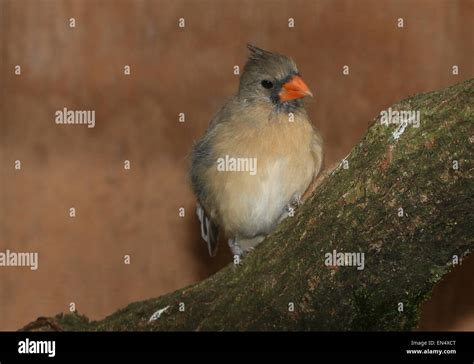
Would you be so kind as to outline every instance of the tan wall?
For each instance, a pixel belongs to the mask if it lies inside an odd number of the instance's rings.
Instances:
[[[235,93],[238,81],[232,66],[245,64],[247,42],[292,56],[316,96],[308,105],[310,116],[326,140],[326,164],[331,164],[345,156],[365,132],[368,122],[385,108],[400,99],[416,93],[437,89],[474,77],[472,20],[474,16],[474,1],[437,0],[289,1],[184,1],[0,0],[0,103],[0,250],[39,251],[41,268],[34,272],[24,268],[0,268],[0,330],[14,330],[40,315],[50,315],[67,310],[72,301],[80,312],[96,320],[135,300],[157,296],[203,279],[231,260],[225,248],[216,259],[210,259],[200,238],[193,207],[195,203],[186,180],[187,154],[225,98]],[[473,283],[474,259],[449,282],[441,297],[428,304],[423,328],[450,328],[456,320],[474,330],[474,322],[464,318],[474,314]],[[54,111],[64,108],[96,110],[96,128],[54,125]],[[123,76],[123,65],[131,65],[132,76]],[[22,171],[15,171],[12,164],[18,159],[23,163]],[[184,125],[176,121],[179,112],[187,113]],[[186,18],[186,29],[177,28],[177,19]],[[17,64],[22,66],[22,76],[15,76],[12,71]],[[68,218],[68,208],[77,208],[77,218]],[[131,160],[132,170],[123,171],[123,160]],[[350,65],[350,77],[342,75],[342,65]],[[186,207],[186,218],[178,218],[178,207]],[[68,28],[68,18],[76,18],[76,29]],[[288,17],[295,18],[296,28],[287,28]],[[460,75],[451,75],[452,64],[459,65]],[[131,254],[131,265],[123,265],[123,255]],[[405,28],[396,28],[396,19],[404,18]]]

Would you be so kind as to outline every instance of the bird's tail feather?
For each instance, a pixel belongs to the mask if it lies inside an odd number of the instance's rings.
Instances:
[[[201,235],[203,239],[207,243],[209,254],[212,258],[216,255],[218,244],[218,226],[212,222],[212,221],[206,213],[199,203],[197,205],[196,212],[201,224]]]

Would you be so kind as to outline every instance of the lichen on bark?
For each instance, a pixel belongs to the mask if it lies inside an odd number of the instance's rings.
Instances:
[[[315,191],[294,216],[287,219],[237,267],[230,265],[205,281],[164,296],[134,303],[100,321],[92,322],[77,314],[59,315],[50,319],[41,319],[44,324],[26,326],[28,330],[333,330],[411,330],[417,327],[420,304],[428,298],[433,287],[453,266],[453,256],[464,257],[473,249],[472,220],[473,185],[472,180],[474,79],[438,91],[414,96],[391,106],[392,110],[407,110],[420,111],[421,123],[418,128],[408,124],[402,131],[399,125],[382,125],[379,117],[375,118],[366,134],[346,159],[347,163],[336,168],[321,181]],[[359,271],[354,267],[333,267],[325,265],[325,254],[333,251],[365,253],[365,268]],[[149,321],[154,312],[169,306],[156,320]]]

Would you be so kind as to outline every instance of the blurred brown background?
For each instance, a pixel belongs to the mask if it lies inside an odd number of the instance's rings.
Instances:
[[[133,301],[154,297],[201,280],[231,261],[226,249],[221,249],[217,258],[211,260],[200,237],[194,210],[194,199],[186,179],[187,157],[193,141],[201,135],[218,107],[237,90],[238,77],[233,75],[233,65],[244,66],[247,42],[294,57],[316,97],[308,103],[310,115],[326,141],[326,166],[344,157],[363,135],[369,121],[387,106],[412,94],[434,90],[474,77],[474,1],[424,0],[307,1],[303,0],[213,1],[130,0],[112,1],[0,0],[0,110],[0,250],[40,252],[39,270],[33,272],[27,268],[0,268],[0,330],[15,330],[39,316],[68,311],[70,302],[74,302],[79,312],[97,320]],[[474,329],[474,259],[468,259],[435,290],[434,298],[426,304],[420,329]],[[55,125],[54,112],[63,108],[96,110],[96,127]],[[342,65],[350,65],[350,76],[342,76]],[[14,160],[22,160],[22,171],[14,171]],[[131,65],[131,76],[123,75],[123,65]],[[131,171],[123,170],[123,160],[131,160]],[[451,75],[452,65],[459,65],[460,75]],[[178,123],[178,113],[186,113],[186,123]],[[68,209],[75,206],[77,217],[69,218]],[[177,216],[180,206],[187,210],[184,219]],[[131,254],[131,265],[124,265],[124,254]],[[178,18],[185,18],[186,28],[178,28]],[[14,75],[14,65],[21,65],[22,75]],[[397,28],[397,18],[404,18],[404,29]],[[76,28],[69,28],[70,17],[76,18]],[[288,28],[289,17],[295,18],[295,28]]]

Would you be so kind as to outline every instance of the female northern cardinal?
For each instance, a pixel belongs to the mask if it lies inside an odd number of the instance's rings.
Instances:
[[[213,119],[204,135],[193,147],[190,175],[193,189],[198,199],[197,213],[201,222],[202,237],[207,242],[210,255],[215,255],[219,229],[223,230],[229,239],[229,245],[234,255],[240,256],[260,243],[287,215],[292,205],[299,204],[301,196],[321,169],[322,159],[322,139],[314,129],[304,108],[303,97],[312,95],[308,87],[299,75],[295,62],[286,56],[266,51],[249,45],[250,55],[240,79],[238,94],[229,99]]]

